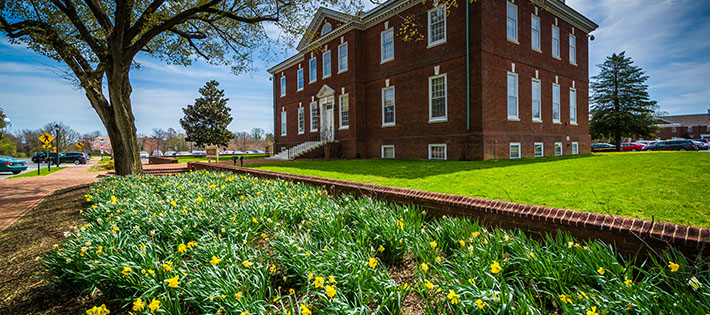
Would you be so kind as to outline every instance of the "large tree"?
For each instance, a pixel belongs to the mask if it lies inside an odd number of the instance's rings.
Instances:
[[[640,67],[634,66],[631,58],[625,56],[625,51],[608,57],[603,64],[599,65],[600,73],[592,78],[591,88],[593,93],[591,99],[592,106],[591,110],[590,133],[593,138],[612,138],[620,151],[622,139],[626,137],[651,138],[655,137],[656,129],[653,115],[657,107],[656,102],[650,99],[645,82],[648,78]]]
[[[186,132],[186,140],[194,142],[198,147],[202,147],[206,145],[226,146],[234,136],[227,128],[231,122],[232,118],[230,113],[231,109],[226,106],[229,99],[224,97],[224,91],[217,88],[219,84],[217,81],[213,80],[206,83],[199,91],[202,96],[196,99],[194,105],[189,105],[183,109],[185,116],[180,121],[181,126]]]
[[[273,22],[288,34],[299,34],[316,8],[321,5],[336,4],[334,0],[190,0],[177,1],[155,0],[0,0],[0,28],[14,43],[24,43],[33,50],[64,63],[83,90],[107,130],[114,151],[117,175],[135,174],[142,171],[130,97],[132,89],[128,73],[135,64],[134,58],[140,53],[175,64],[188,65],[198,56],[214,64],[231,64],[235,73],[249,68],[253,56],[267,39],[262,22]],[[358,0],[347,0],[351,9],[362,7]]]

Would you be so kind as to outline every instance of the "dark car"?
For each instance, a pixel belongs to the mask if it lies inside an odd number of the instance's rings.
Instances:
[[[710,142],[706,139],[694,139],[691,141],[693,141],[698,145],[698,149],[701,150],[706,150],[710,149]]]
[[[47,156],[46,152],[34,152],[32,157],[31,160],[34,163],[43,163],[45,160]]]
[[[698,149],[697,144],[690,140],[682,139],[673,140],[661,141],[649,145],[643,148],[644,151],[676,151],[674,150],[683,151],[697,151]]]
[[[616,147],[614,145],[606,143],[595,143],[591,145],[592,152],[604,152],[615,151],[616,149]]]
[[[59,153],[59,160],[60,164],[63,163],[72,163],[76,165],[82,164],[86,164],[89,160],[89,156],[85,153],[81,152],[68,152],[64,153]],[[56,164],[57,155],[52,153],[49,158],[50,158],[52,162]]]

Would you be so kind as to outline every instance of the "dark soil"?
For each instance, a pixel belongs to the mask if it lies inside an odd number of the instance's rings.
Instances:
[[[405,255],[400,263],[394,266],[389,267],[388,270],[391,277],[398,285],[402,285],[403,283],[407,283],[411,286],[417,285],[415,276],[414,275],[414,270],[416,270],[417,266],[411,253],[405,254]],[[403,315],[417,315],[424,314],[424,309],[426,305],[425,301],[420,297],[418,293],[413,290],[411,290],[405,299],[402,306],[401,313]]]

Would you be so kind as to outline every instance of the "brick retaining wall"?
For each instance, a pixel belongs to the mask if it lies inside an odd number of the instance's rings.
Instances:
[[[331,195],[346,194],[365,196],[398,204],[419,206],[429,214],[437,216],[448,215],[469,217],[486,225],[493,225],[507,229],[518,228],[533,236],[564,231],[580,239],[598,239],[615,245],[620,252],[635,253],[641,248],[648,253],[648,247],[642,246],[644,242],[658,252],[671,246],[692,258],[703,252],[704,256],[710,253],[710,229],[636,219],[579,211],[528,205],[416,190],[317,177],[222,165],[209,164],[201,162],[189,162],[188,166],[190,170],[224,171],[266,178],[279,179],[321,187],[327,190]]]

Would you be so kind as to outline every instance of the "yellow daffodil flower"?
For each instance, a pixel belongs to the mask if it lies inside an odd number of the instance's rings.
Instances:
[[[491,272],[495,274],[499,273],[502,269],[502,268],[498,262],[497,261],[490,265],[491,271]]]
[[[89,315],[106,315],[110,313],[110,311],[106,308],[105,304],[100,305],[102,306],[95,306],[92,308],[86,311],[86,314]]]
[[[451,290],[450,289],[448,295],[447,293],[447,298],[449,299],[452,304],[457,304],[461,301],[459,301],[460,295],[456,294],[455,291]]]
[[[670,261],[668,265],[668,268],[669,266],[671,272],[676,272],[679,268],[680,266],[677,264],[671,261]]]
[[[377,260],[374,258],[370,257],[369,260],[368,265],[369,267],[374,269],[375,267],[376,269],[377,264]]]
[[[425,272],[429,270],[429,268],[427,264],[426,263],[422,263],[421,265],[421,269]]]
[[[222,260],[222,259],[215,257],[217,256],[212,256],[211,261],[210,259],[211,264],[215,265],[215,266],[221,262]]]
[[[624,281],[625,285],[628,287],[632,287],[633,283],[631,279],[628,279]]]
[[[597,307],[595,306],[593,306],[591,310],[587,310],[586,313],[586,315],[599,315],[596,310],[597,310]]]
[[[168,286],[174,288],[178,286],[179,284],[179,275],[176,275],[175,277],[165,280],[168,284]]]
[[[124,266],[122,271],[120,272],[124,275],[127,276],[131,274],[132,270],[132,268],[125,266]]]
[[[301,315],[312,315],[312,313],[306,305],[302,304],[300,305],[301,311]]]
[[[178,247],[178,251],[179,253],[183,253],[183,254],[187,252],[187,246],[184,244],[179,244]]]
[[[597,270],[597,273],[601,274],[599,275],[604,275],[605,271],[606,270],[602,267],[598,267],[600,268]]]
[[[135,301],[133,303],[132,311],[143,311],[145,308],[145,306],[141,298],[140,297]]]
[[[487,304],[480,299],[479,299],[475,301],[476,304],[479,309],[483,309],[486,305]]]
[[[385,249],[381,244],[378,248],[378,252],[384,252],[385,250]]]
[[[329,298],[333,298],[333,297],[336,293],[336,289],[333,287],[329,285],[327,285],[325,286],[326,294]]]
[[[153,312],[158,309],[160,308],[160,301],[155,299],[152,299],[148,306],[151,312]]]
[[[321,277],[316,277],[314,281],[314,284],[315,288],[319,288],[323,287],[324,281],[325,280]]]
[[[437,247],[437,243],[436,241],[432,241],[431,243],[430,241],[430,245],[432,248],[436,248]]]
[[[430,290],[434,288],[434,287],[433,283],[428,280],[425,283],[425,287]]]

